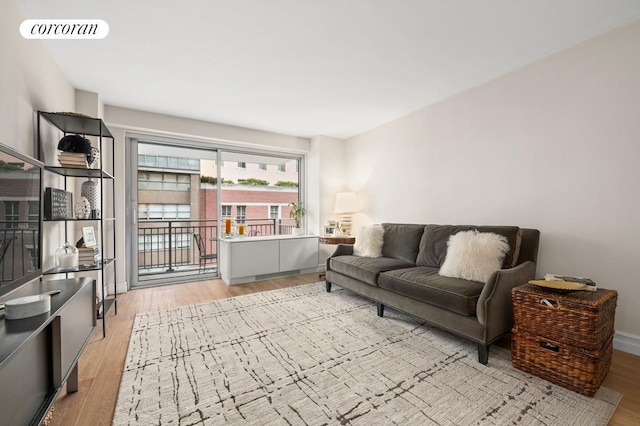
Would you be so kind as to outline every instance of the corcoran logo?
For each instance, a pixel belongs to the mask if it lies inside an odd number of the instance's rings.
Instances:
[[[66,19],[62,20],[54,19],[27,19],[20,24],[20,32],[23,38],[30,39],[103,39],[109,34],[109,26],[104,20],[92,19]]]

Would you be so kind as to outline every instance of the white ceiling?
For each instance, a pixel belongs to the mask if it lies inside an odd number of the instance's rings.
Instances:
[[[14,0],[26,18],[103,19],[111,26],[106,40],[47,40],[47,47],[75,88],[99,93],[105,104],[114,105],[300,136],[326,135],[345,138],[359,133],[474,86],[640,16],[640,0],[231,0],[188,0],[182,1],[126,0]]]

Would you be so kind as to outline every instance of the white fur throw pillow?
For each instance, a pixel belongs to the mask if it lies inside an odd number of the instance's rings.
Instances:
[[[366,257],[382,257],[383,238],[384,230],[381,225],[373,225],[360,228],[356,234],[356,238],[353,251],[355,255]]]
[[[483,282],[487,281],[491,273],[501,268],[505,255],[510,250],[506,237],[492,233],[481,233],[476,230],[457,232],[449,238],[447,253],[439,274],[443,276],[458,278],[474,281]]]

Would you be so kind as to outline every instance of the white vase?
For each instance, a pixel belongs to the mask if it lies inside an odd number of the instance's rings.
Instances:
[[[292,231],[292,235],[304,235],[304,229],[302,228],[293,228]]]
[[[99,195],[98,186],[98,182],[90,179],[82,183],[81,188],[81,196],[86,198],[89,202],[91,207],[91,218],[99,218],[99,211],[98,209],[99,205],[99,201],[98,197]]]
[[[67,241],[64,245],[57,249],[55,254],[56,258],[56,268],[59,270],[70,270],[78,267],[78,250]]]

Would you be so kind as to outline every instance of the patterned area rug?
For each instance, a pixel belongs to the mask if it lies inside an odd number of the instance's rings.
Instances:
[[[509,350],[492,347],[488,366],[478,364],[475,345],[389,309],[383,319],[376,316],[375,304],[341,288],[326,294],[323,282],[138,315],[133,328],[113,425],[279,424],[306,425],[342,424],[367,425],[399,424],[406,425],[606,425],[622,395],[602,387],[594,398],[588,398],[517,370],[511,366]]]

